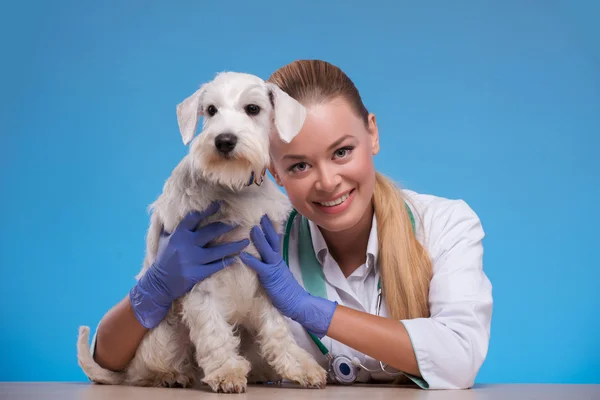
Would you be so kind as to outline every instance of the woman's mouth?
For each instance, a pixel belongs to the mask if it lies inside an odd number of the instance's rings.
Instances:
[[[353,189],[348,192],[330,201],[320,202],[314,202],[314,204],[318,206],[319,209],[327,213],[338,213],[343,211],[348,208],[354,196],[355,189]]]

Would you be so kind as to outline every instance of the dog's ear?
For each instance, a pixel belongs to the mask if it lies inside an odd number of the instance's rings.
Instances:
[[[274,119],[275,127],[280,137],[284,142],[289,143],[300,131],[304,123],[306,116],[306,111],[305,107],[282,90],[275,84],[267,82],[267,87],[269,91],[269,96],[274,109]]]
[[[177,105],[176,111],[178,123],[183,142],[187,146],[193,138],[197,128],[199,118],[203,113],[203,111],[200,103],[205,90],[205,85],[202,85],[196,92]]]

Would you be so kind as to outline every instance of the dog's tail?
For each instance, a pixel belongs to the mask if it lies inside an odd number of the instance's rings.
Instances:
[[[90,380],[97,383],[116,385],[123,383],[126,374],[122,373],[116,372],[103,368],[95,362],[91,353],[89,342],[89,338],[90,328],[86,326],[81,326],[79,329],[79,335],[77,343],[77,349],[78,363]]]

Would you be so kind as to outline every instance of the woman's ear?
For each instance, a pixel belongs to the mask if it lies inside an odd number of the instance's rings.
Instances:
[[[276,171],[272,162],[273,161],[271,161],[268,167],[268,169],[270,173],[273,177],[277,185],[281,187],[283,186],[281,182],[280,178]]]
[[[368,132],[370,136],[372,149],[372,154],[375,155],[379,152],[380,148],[378,130],[375,116],[372,112],[368,117]]]

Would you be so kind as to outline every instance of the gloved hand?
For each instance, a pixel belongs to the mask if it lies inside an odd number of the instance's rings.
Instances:
[[[196,226],[205,219],[218,211],[220,204],[215,202],[202,212],[192,212],[185,216],[172,234],[161,232],[156,258],[153,264],[130,291],[130,298],[134,313],[141,324],[147,328],[153,328],[165,317],[173,301],[190,291],[195,284],[231,264],[234,260],[233,254],[238,253],[250,243],[247,239],[236,242],[232,242],[209,247],[205,247],[207,243],[236,227],[219,222],[211,223],[196,230]]]
[[[240,258],[244,263],[257,272],[259,280],[276,308],[284,315],[299,323],[309,332],[320,338],[326,335],[337,303],[320,297],[313,296],[304,289],[296,280],[284,260],[280,252],[280,237],[276,232],[269,218],[265,214],[260,221],[261,230],[258,226],[252,228],[250,235],[253,242],[261,256],[262,260],[258,259],[246,252],[240,253]]]

